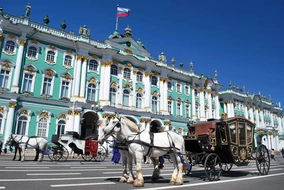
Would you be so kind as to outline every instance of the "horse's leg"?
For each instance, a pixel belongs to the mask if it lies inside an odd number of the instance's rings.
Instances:
[[[26,145],[22,146],[19,148],[21,152],[21,158],[22,156],[21,161],[24,162],[25,160],[25,146]]]
[[[21,161],[22,157],[22,151],[21,147],[18,147],[19,161]]]
[[[18,150],[17,146],[15,146],[15,150],[13,159],[11,160],[15,160],[16,159],[16,155]]]
[[[144,185],[144,179],[142,173],[142,169],[143,153],[141,149],[141,151],[137,150],[134,153],[134,159],[136,159],[136,179],[134,181],[133,186],[136,187],[143,187]]]
[[[176,182],[178,171],[178,166],[177,162],[178,163],[177,159],[177,155],[173,154],[175,153],[170,153],[170,156],[174,166],[174,170],[170,180],[170,185],[174,185]]]
[[[132,156],[129,151],[126,151],[127,161],[129,172],[130,173],[129,177],[127,181],[128,184],[132,184],[134,181],[133,165],[133,161]]]
[[[126,182],[129,176],[128,177],[127,170],[127,156],[125,150],[119,150],[121,154],[122,159],[122,163],[123,171],[122,175],[119,181],[121,183],[122,183]]]
[[[32,161],[38,161],[39,157],[39,149],[38,148],[34,149],[36,150],[36,154],[34,160]]]
[[[151,157],[151,160],[153,164],[154,168],[153,174],[152,175],[152,179],[151,177],[152,181],[157,181],[159,179],[160,173],[159,162],[159,158],[157,157]]]
[[[175,185],[181,185],[184,183],[183,176],[183,172],[182,174],[183,169],[183,165],[181,161],[181,158],[177,155],[176,154],[177,162],[177,179],[176,177]]]

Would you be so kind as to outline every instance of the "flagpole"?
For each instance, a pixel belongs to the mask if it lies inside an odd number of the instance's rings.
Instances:
[[[116,26],[115,30],[118,31],[118,17],[116,13]],[[119,7],[119,4],[117,4],[117,7]]]

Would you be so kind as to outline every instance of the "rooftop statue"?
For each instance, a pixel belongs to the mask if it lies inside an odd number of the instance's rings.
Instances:
[[[193,63],[194,62],[190,61],[190,72],[194,71],[193,70]]]
[[[85,27],[80,27],[79,33],[81,33],[79,34],[85,36],[89,37],[90,35],[90,30],[86,28],[88,27],[85,25],[83,26]]]
[[[166,63],[167,62],[166,57],[163,52],[159,55],[159,61],[163,63]]]
[[[217,70],[215,70],[214,76],[214,80],[217,80],[217,76],[218,76]]]
[[[29,3],[26,5],[26,9],[25,16],[27,18],[29,18],[30,13],[31,9],[31,7]]]

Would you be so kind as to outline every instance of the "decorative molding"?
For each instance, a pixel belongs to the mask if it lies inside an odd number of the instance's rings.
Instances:
[[[72,49],[68,49],[67,48],[66,53],[71,54],[73,54],[73,50]]]
[[[26,40],[21,39],[19,42],[20,46],[24,46],[26,42]]]
[[[133,75],[136,75],[137,73],[137,71],[133,70]]]
[[[16,36],[13,34],[8,34],[8,37],[12,39],[16,39]]]
[[[101,65],[105,67],[107,67],[111,65],[112,63],[112,61],[101,61]]]
[[[145,77],[149,77],[153,74],[151,72],[145,72]]]
[[[128,62],[125,64],[127,67],[132,67],[132,64]]]
[[[53,50],[56,50],[56,46],[54,45],[50,45],[49,48]]]
[[[13,101],[12,101],[8,103],[8,107],[11,108],[15,108],[17,105],[17,103]]]
[[[83,56],[83,62],[87,62],[89,58],[87,57],[89,56]]]

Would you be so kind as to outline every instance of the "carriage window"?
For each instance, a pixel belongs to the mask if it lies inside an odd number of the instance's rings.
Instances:
[[[226,143],[227,141],[226,135],[226,131],[224,126],[220,126],[220,135],[222,144]]]
[[[253,139],[252,126],[247,125],[247,141],[248,143],[252,143]]]
[[[231,141],[232,143],[236,143],[236,130],[235,123],[231,124],[229,126],[230,131]]]
[[[246,145],[246,133],[245,124],[243,123],[239,123],[238,127],[239,125],[239,145]]]

